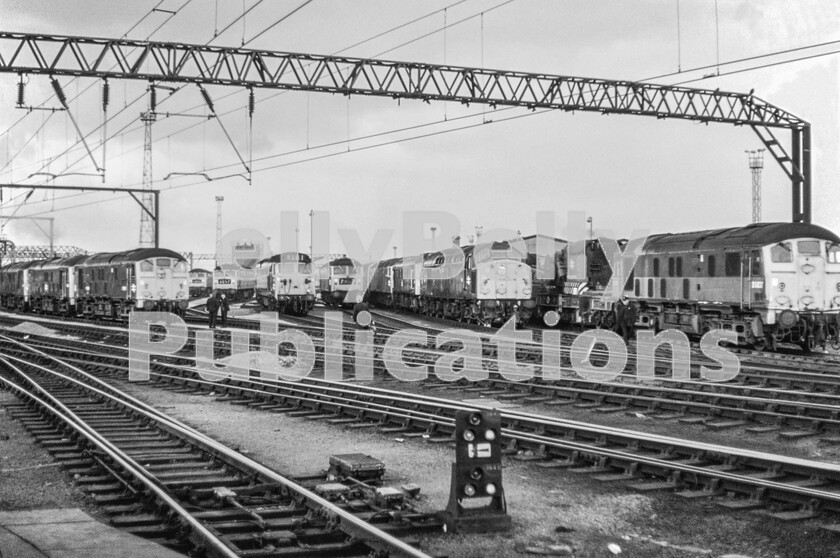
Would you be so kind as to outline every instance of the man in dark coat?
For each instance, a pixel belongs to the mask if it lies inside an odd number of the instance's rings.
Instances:
[[[216,328],[216,321],[219,308],[219,300],[217,297],[217,293],[211,293],[210,297],[207,299],[206,306],[207,311],[209,315],[209,328]]]
[[[615,303],[613,308],[614,316],[614,325],[613,330],[617,333],[622,333],[622,324],[624,323],[627,309],[627,301],[626,297],[622,296]]]
[[[227,315],[230,309],[229,302],[225,294],[223,292],[220,296],[219,306],[221,311],[221,326],[226,328],[226,323]]]
[[[630,301],[627,305],[625,313],[625,326],[623,331],[625,342],[628,342],[631,338],[635,338],[635,326],[638,314],[638,309],[635,302]]]
[[[615,331],[621,334],[625,342],[629,341],[635,321],[635,309],[629,304],[626,296],[622,296],[615,304],[614,308],[615,316]]]

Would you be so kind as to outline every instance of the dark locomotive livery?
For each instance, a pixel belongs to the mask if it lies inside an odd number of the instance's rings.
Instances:
[[[99,317],[123,319],[132,311],[168,311],[181,314],[187,309],[189,280],[186,261],[181,255],[170,250],[155,248],[143,248],[119,253],[107,253],[13,263],[0,269],[0,304],[5,309],[19,311],[61,315]]]
[[[565,241],[553,255],[553,261],[547,265],[541,261],[542,269],[551,269],[550,278],[539,278],[535,272],[533,289],[536,306],[535,315],[543,320],[546,325],[553,326],[559,322],[574,323],[599,327],[611,327],[611,314],[592,312],[593,303],[599,305],[605,289],[613,273],[600,240],[581,241],[572,245],[571,251]],[[537,254],[529,252],[528,257],[530,265],[536,265]]]
[[[366,291],[365,267],[359,262],[350,258],[342,257],[330,261],[328,265],[321,268],[319,279],[320,292],[322,300],[327,306],[351,306],[357,302],[356,298],[362,295]]]
[[[207,297],[212,291],[212,286],[213,272],[199,268],[195,268],[189,271],[189,293],[190,297]]]
[[[385,307],[402,309],[433,316],[487,325],[503,322],[515,315],[522,322],[529,320],[535,307],[532,290],[532,270],[526,261],[526,254],[518,250],[509,242],[496,242],[472,246],[458,247],[413,257],[385,260],[373,266],[368,296],[373,304]]]
[[[304,316],[313,308],[315,300],[315,284],[312,272],[312,263],[309,255],[295,252],[289,252],[275,255],[259,262],[255,270],[256,274],[256,298],[262,308],[283,313]]]

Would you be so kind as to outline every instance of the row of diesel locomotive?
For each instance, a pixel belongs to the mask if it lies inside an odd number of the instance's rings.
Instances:
[[[801,223],[756,223],[748,226],[683,233],[651,235],[645,239],[631,272],[623,287],[623,293],[638,306],[637,326],[657,330],[674,329],[700,336],[711,329],[731,330],[737,334],[739,343],[773,350],[780,343],[794,343],[808,351],[829,344],[837,351],[840,345],[840,237],[819,226]],[[569,281],[569,272],[541,290],[552,290],[553,298],[537,299],[538,312],[544,317],[560,315],[561,321],[602,326],[611,326],[612,304],[601,295],[613,272],[598,241],[592,241],[587,251],[589,278]]]
[[[287,314],[304,316],[313,308],[315,301],[315,284],[312,271],[312,262],[309,255],[295,252],[288,252],[275,255],[259,262],[255,270],[256,274],[256,299],[262,308]]]
[[[120,253],[106,253],[12,263],[0,268],[0,305],[5,310],[72,316],[80,316],[124,319],[131,311],[168,311],[181,314],[187,309],[189,280],[186,261],[180,254],[167,249],[142,248]]]
[[[512,243],[504,241],[460,247],[456,246],[442,251],[427,253],[412,257],[390,259],[372,265],[368,296],[370,302],[375,305],[465,322],[487,325],[504,322],[515,316],[521,323],[530,319],[536,305],[532,297],[532,270],[526,261],[527,254]]]

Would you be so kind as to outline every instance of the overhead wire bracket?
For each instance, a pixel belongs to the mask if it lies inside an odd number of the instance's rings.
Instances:
[[[248,178],[247,179],[250,185],[252,183],[251,176],[251,170],[248,164],[247,164],[237,148],[221,119],[215,110],[215,108],[209,93],[203,88],[201,84],[197,84],[202,96],[210,111],[215,117],[216,121],[219,122],[221,128],[243,166],[248,174]]]
[[[51,84],[57,97],[67,113],[79,137],[96,169],[101,177],[104,184],[105,181],[105,176],[104,169],[99,166],[78,124],[69,108],[66,97],[59,83],[54,77],[50,76]]]

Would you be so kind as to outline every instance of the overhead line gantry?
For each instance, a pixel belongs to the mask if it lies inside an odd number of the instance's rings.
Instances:
[[[414,99],[522,107],[636,115],[750,126],[785,172],[792,184],[792,221],[811,223],[811,186],[810,123],[755,96],[741,93],[646,83],[429,64],[163,42],[0,32],[0,72],[175,82],[308,91]],[[775,136],[773,129],[791,130],[790,154]]]

